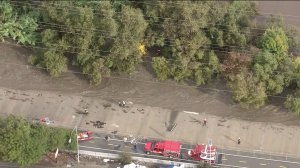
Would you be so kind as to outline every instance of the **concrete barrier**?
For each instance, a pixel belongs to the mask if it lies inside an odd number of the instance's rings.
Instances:
[[[195,168],[198,166],[195,164],[191,163],[179,162],[175,161],[163,160],[151,158],[147,158],[135,156],[132,156],[132,159],[137,161],[151,163],[161,164],[170,165],[180,165],[184,164],[185,166],[185,168]],[[79,150],[80,155],[85,155],[97,157],[101,157],[106,158],[115,159],[119,158],[119,155],[117,154],[113,154],[101,152],[96,152],[83,150]]]

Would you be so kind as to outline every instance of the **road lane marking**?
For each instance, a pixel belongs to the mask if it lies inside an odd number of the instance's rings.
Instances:
[[[241,163],[248,163],[245,161],[238,161]]]
[[[262,163],[259,164],[265,166],[268,164]]]
[[[121,153],[123,152],[119,150],[106,149],[104,148],[98,148],[94,147],[84,146],[79,145],[79,147],[86,148],[95,149],[107,151]],[[144,156],[149,156],[148,154],[136,153],[130,152],[128,153]],[[178,160],[191,162],[198,163],[198,162],[192,160],[180,159],[175,159]],[[168,159],[167,157],[156,155],[150,155],[154,157]]]
[[[101,148],[91,147],[87,146],[83,146],[79,145],[79,147],[86,148],[97,149],[107,151],[114,151],[112,152],[122,153],[122,151],[118,150],[107,149]],[[223,166],[231,168],[247,168],[249,167],[244,167],[232,165],[220,164],[214,164],[218,166]],[[192,160],[180,159],[179,158],[175,160],[180,161],[187,161],[185,162],[191,163],[191,162],[195,164],[197,164],[200,162]],[[161,158],[165,160],[169,158],[166,157],[157,155],[151,155],[153,159],[154,158]],[[141,156],[150,156],[147,154],[137,153],[129,152],[129,153]]]
[[[281,168],[287,168],[284,166],[278,166]]]
[[[124,140],[114,139],[115,138],[110,138],[110,141],[113,141],[124,142]],[[97,139],[101,139],[106,140],[104,138],[100,137],[92,137]],[[135,142],[138,144],[144,144],[146,143],[139,142]],[[126,143],[130,143],[132,141],[126,141]]]
[[[296,162],[283,160],[279,160],[273,159],[263,158],[248,156],[239,155],[224,153],[218,153],[221,154],[231,156],[239,157],[248,158],[261,160],[270,161],[278,162],[287,163],[296,164],[300,165],[300,162]]]
[[[224,153],[220,153],[218,154],[223,154],[225,158],[225,155],[233,156],[238,157],[248,158],[262,160],[270,161],[279,162],[288,163],[295,164],[299,164],[300,166],[300,163],[299,162],[295,162],[284,160],[278,160],[274,159],[262,158],[250,156],[237,155]],[[109,140],[115,141],[124,142],[124,140],[121,140],[112,138]],[[191,149],[185,148],[181,148],[181,149],[186,150],[193,150]],[[103,139],[105,138],[99,137],[93,137],[96,138],[105,140]],[[144,144],[146,143],[137,142],[137,144]]]
[[[190,114],[198,115],[200,114],[196,112],[186,111],[182,111],[185,113]]]

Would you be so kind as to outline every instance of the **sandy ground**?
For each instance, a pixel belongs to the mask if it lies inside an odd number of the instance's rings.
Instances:
[[[254,121],[270,121],[280,123],[287,125],[300,125],[299,119],[295,117],[292,113],[288,113],[283,107],[281,98],[273,98],[268,105],[258,110],[248,110],[242,109],[232,101],[230,93],[221,91],[215,91],[213,88],[224,90],[228,90],[223,82],[216,82],[200,88],[191,87],[184,84],[177,84],[172,81],[168,81],[160,83],[156,81],[150,71],[149,65],[144,66],[140,66],[138,71],[130,75],[129,79],[125,76],[106,78],[100,86],[94,87],[88,84],[80,75],[68,72],[57,78],[50,78],[44,70],[33,67],[26,64],[26,59],[30,52],[12,45],[8,45],[0,44],[0,49],[1,53],[0,60],[0,87],[7,88],[11,88],[21,90],[50,91],[62,94],[70,94],[85,97],[83,98],[103,99],[115,103],[121,100],[131,101],[137,104],[141,104],[149,106],[160,107],[170,109],[173,111],[192,111],[216,115],[224,117],[237,118]],[[74,68],[72,71],[76,71]]]
[[[279,15],[283,17],[284,21],[288,24],[294,25],[295,26],[299,28],[300,26],[300,15],[299,13],[300,1],[259,1],[258,4],[258,9],[261,14],[262,15],[257,18],[260,19],[262,21],[266,20],[267,17],[271,14],[275,15]]]
[[[108,132],[117,131],[119,134],[127,136],[132,135],[143,137],[151,137],[177,140],[194,144],[201,143],[207,143],[207,139],[212,139],[215,145],[228,149],[257,150],[265,152],[270,152],[278,154],[292,154],[300,157],[300,147],[297,142],[300,137],[299,127],[285,125],[266,122],[253,122],[225,117],[220,117],[205,113],[199,114],[187,111],[175,111],[168,109],[137,104],[128,101],[128,105],[124,108],[118,106],[117,102],[111,102],[96,98],[90,98],[72,95],[62,95],[58,93],[29,91],[21,91],[2,88],[0,94],[0,108],[3,114],[13,114],[21,116],[30,120],[43,117],[48,117],[54,121],[54,126],[63,126],[71,128],[78,124],[82,130],[91,130],[95,132]],[[90,121],[100,121],[104,123],[103,128],[94,128]],[[78,114],[86,107],[90,115],[84,116]],[[239,136],[242,140],[243,144],[238,146],[236,142]],[[204,118],[207,118],[208,122],[207,126],[202,126]],[[169,131],[173,124],[177,124],[173,131]]]

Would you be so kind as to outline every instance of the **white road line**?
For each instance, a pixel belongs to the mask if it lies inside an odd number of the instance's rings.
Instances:
[[[113,150],[101,148],[97,148],[93,147],[83,146],[79,145],[79,147],[94,149],[98,149],[106,151],[113,151],[118,153],[122,153],[122,151],[117,150]],[[223,166],[233,168],[249,168],[247,167],[243,167],[231,165],[220,164],[216,164],[217,166],[220,165],[218,166]],[[199,162],[197,161],[182,159],[176,159],[179,161],[193,162],[197,164]],[[150,155],[138,153],[129,152],[129,153],[138,155],[143,156],[148,156]],[[156,155],[151,155],[158,158],[163,158],[164,160],[168,159],[167,157]]]
[[[198,115],[200,114],[196,112],[186,111],[182,111],[185,113],[197,115]]]
[[[284,160],[278,160],[274,159],[262,158],[249,156],[237,155],[225,153],[218,153],[220,154],[232,156],[238,157],[249,158],[261,160],[272,161],[277,162],[290,163],[295,164],[299,164],[300,166],[300,163],[299,162],[295,162]],[[115,139],[111,138],[110,140],[118,141],[120,142],[124,142],[123,140]],[[193,150],[191,149],[185,148],[181,148],[181,149],[188,150]],[[95,137],[93,138],[103,139],[105,138],[99,137]],[[146,144],[144,143],[136,142],[138,143],[136,144]]]
[[[265,166],[268,164],[262,163],[259,164]]]
[[[245,161],[238,161],[241,163],[248,163]]]
[[[278,166],[281,168],[287,168],[284,166]]]
[[[223,166],[231,168],[247,168],[249,167],[244,167],[231,165],[221,164],[215,164],[218,166],[222,166],[223,168]]]
[[[122,153],[122,151],[116,150],[107,149],[101,148],[91,147],[87,146],[83,146],[79,145],[79,147],[87,148],[94,149],[98,149],[106,151],[111,151],[119,153]],[[148,156],[150,155],[140,153],[136,153],[130,152],[128,153],[144,156]],[[159,158],[169,159],[163,156],[155,155],[151,155]],[[177,160],[179,160],[191,162],[191,161],[194,162],[193,160],[179,159]]]
[[[239,157],[248,158],[256,159],[261,160],[271,161],[278,162],[288,163],[295,164],[299,164],[300,166],[300,162],[295,162],[283,160],[270,159],[266,158],[262,158],[249,156],[238,155],[230,154],[222,153],[218,153],[221,154],[231,156]]]
[[[122,140],[110,138],[110,141],[113,141],[124,142],[124,140]],[[97,139],[101,139],[105,140],[103,137],[92,137]],[[136,142],[138,144],[144,144],[146,143]],[[129,142],[131,141],[127,141],[125,142]]]

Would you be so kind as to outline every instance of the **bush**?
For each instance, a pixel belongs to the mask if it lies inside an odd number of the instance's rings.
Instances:
[[[289,95],[285,103],[285,106],[290,110],[293,112],[298,113],[296,114],[300,115],[300,89],[298,89],[298,91],[292,95]]]
[[[126,152],[122,152],[119,156],[119,161],[122,162],[120,163],[124,165],[129,164],[132,162],[132,157],[130,153]]]
[[[169,76],[170,73],[168,65],[168,61],[163,57],[155,57],[154,59],[153,57],[153,62],[152,66],[156,74],[158,79],[161,80],[166,80]]]
[[[198,168],[212,168],[212,167],[209,163],[201,162],[200,162],[197,167]]]

